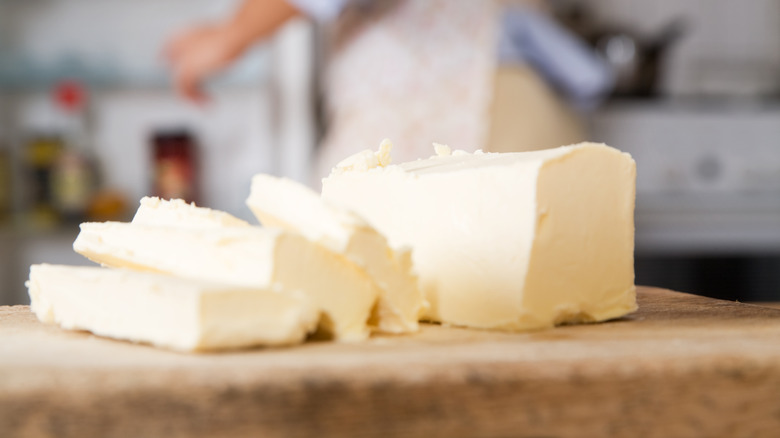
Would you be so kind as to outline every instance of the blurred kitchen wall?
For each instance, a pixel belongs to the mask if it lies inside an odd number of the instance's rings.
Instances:
[[[780,301],[780,94],[780,2],[773,0],[738,1],[732,0],[654,0],[586,0],[555,2],[564,16],[575,8],[575,28],[583,29],[583,20],[598,35],[591,42],[609,58],[626,81],[618,84],[617,96],[590,115],[591,137],[632,153],[638,164],[636,265],[637,283],[656,285],[723,298],[750,301]],[[665,31],[677,32],[654,65],[642,65],[643,50],[654,41],[663,40]],[[659,68],[652,91],[637,86],[642,72],[633,71],[640,64],[646,71]]]
[[[281,175],[308,182],[310,156],[316,136],[311,103],[313,27],[303,20],[291,23],[266,44],[262,44],[208,86],[213,101],[202,108],[183,101],[173,93],[162,53],[165,40],[184,27],[231,13],[238,2],[233,0],[42,0],[26,1],[0,0],[0,204],[6,191],[10,193],[10,206],[0,213],[0,304],[28,303],[23,283],[30,263],[89,264],[70,249],[79,221],[92,219],[87,212],[47,215],[38,214],[34,191],[61,170],[57,161],[50,169],[32,169],[28,157],[44,150],[43,140],[65,151],[87,149],[99,178],[100,212],[110,211],[114,219],[129,219],[140,197],[155,193],[155,166],[160,154],[154,138],[184,138],[193,156],[174,152],[175,160],[192,160],[198,204],[224,210],[248,220],[255,221],[245,204],[251,176],[259,172]],[[74,116],[57,105],[64,92],[66,96],[86,94],[86,108]],[[72,144],[74,127],[85,144]],[[10,172],[10,188],[1,182]]]
[[[780,61],[780,3],[775,0],[651,0],[550,0],[562,20],[575,18],[571,6],[580,7],[578,29],[588,28],[593,46],[610,56],[626,81],[621,92],[589,115],[591,137],[632,153],[638,164],[636,282],[740,300],[780,300]],[[30,227],[26,216],[29,180],[21,166],[30,138],[68,128],[52,105],[52,86],[62,79],[76,78],[88,92],[89,134],[103,180],[101,186],[121,193],[132,212],[139,197],[152,193],[152,133],[186,131],[199,151],[198,181],[201,204],[251,218],[243,204],[251,174],[264,171],[305,180],[315,136],[312,112],[312,26],[297,21],[211,84],[215,104],[200,109],[178,99],[171,90],[160,52],[164,39],[183,26],[234,10],[236,0],[0,0],[0,176],[4,150],[12,165],[12,208],[0,227],[0,303],[27,303],[23,283],[29,263],[86,263],[69,248],[77,230],[73,223],[62,222],[42,228]],[[651,87],[633,82],[631,72],[647,73],[648,68],[635,69],[640,47],[661,37],[679,23],[678,33],[664,52]],[[0,218],[3,182],[0,178]],[[589,20],[583,27],[582,10]]]

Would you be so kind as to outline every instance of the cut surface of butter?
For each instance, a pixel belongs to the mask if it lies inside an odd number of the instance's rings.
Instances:
[[[275,290],[285,293],[302,292],[324,311],[319,327],[339,340],[360,340],[368,336],[367,322],[378,295],[376,287],[366,274],[343,258],[297,234],[277,229],[254,227],[235,227],[209,228],[156,226],[114,222],[81,224],[81,230],[74,244],[74,250],[92,260],[107,266],[160,272],[178,276],[252,288]]]
[[[148,344],[180,351],[198,351],[231,349],[248,347],[289,345],[301,343],[316,327],[319,319],[319,309],[303,296],[294,297],[260,289],[245,288],[145,272],[94,267],[80,267],[40,264],[31,266],[28,287],[32,310],[40,321],[75,330],[87,330],[98,335]]]
[[[426,318],[457,325],[512,330],[539,329],[562,323],[600,321],[622,316],[636,309],[633,263],[635,182],[636,170],[633,158],[605,145],[587,143],[542,151],[497,154],[491,153],[444,155],[398,165],[334,172],[323,181],[323,198],[353,208],[387,237],[392,247],[410,246],[420,285],[431,306]]]
[[[352,212],[323,200],[317,193],[297,182],[260,173],[253,178],[247,205],[263,225],[293,230],[345,257],[367,273],[378,287],[380,294],[372,323],[378,331],[389,333],[404,333],[418,331],[418,318],[426,304],[417,285],[417,279],[412,270],[409,250],[394,250],[389,247],[386,239],[365,221]]]
[[[155,197],[145,197],[140,200],[140,205],[132,221],[133,224],[149,225],[217,227],[234,226],[250,226],[250,224],[225,212],[197,206],[193,203],[189,204],[180,199],[165,200]]]

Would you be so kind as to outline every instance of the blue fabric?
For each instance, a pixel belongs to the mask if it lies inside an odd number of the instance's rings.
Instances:
[[[614,73],[608,64],[590,47],[577,37],[559,25],[547,16],[527,7],[514,5],[506,8],[502,17],[498,51],[499,61],[504,64],[526,63],[532,66],[549,82],[577,106],[583,108],[591,108],[601,101],[614,86]]]
[[[336,19],[341,12],[351,0],[287,0],[287,1],[312,18],[319,21],[328,21]]]

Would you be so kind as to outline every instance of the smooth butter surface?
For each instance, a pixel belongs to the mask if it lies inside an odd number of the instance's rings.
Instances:
[[[383,236],[353,212],[327,202],[309,188],[290,180],[260,174],[253,177],[250,195],[246,203],[263,225],[274,227],[280,227],[298,232],[310,239],[345,257],[367,273],[376,284],[380,292],[372,323],[378,331],[390,333],[402,333],[418,331],[418,320],[426,304],[417,285],[417,278],[412,272],[409,250],[392,250]]]
[[[182,351],[213,350],[260,346],[288,345],[303,342],[308,333],[315,329],[319,320],[319,309],[304,297],[288,296],[265,290],[245,288],[151,273],[109,268],[63,266],[42,264],[31,266],[28,286],[32,310],[42,322],[59,325],[65,329],[87,330],[99,335],[132,341],[148,343],[161,347]]]
[[[256,227],[217,227],[211,228],[158,226],[111,222],[81,224],[81,230],[74,244],[74,250],[92,260],[107,266],[151,271],[244,287],[274,290],[284,293],[304,293],[325,312],[319,327],[341,340],[356,340],[365,338],[368,334],[367,322],[379,292],[366,274],[337,255],[299,235],[281,230]]]
[[[362,170],[338,169],[323,181],[323,197],[356,210],[386,236],[393,247],[410,246],[422,289],[431,306],[427,318],[459,325],[516,330],[543,328],[566,322],[599,321],[624,315],[636,309],[633,263],[635,164],[629,155],[604,145],[584,144],[547,150],[512,154],[451,153],[440,147],[441,156],[397,165],[376,165]]]

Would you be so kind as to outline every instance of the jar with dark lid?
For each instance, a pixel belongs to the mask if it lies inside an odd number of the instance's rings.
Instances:
[[[164,199],[182,199],[188,202],[198,202],[199,194],[197,180],[197,146],[193,135],[186,129],[156,130],[151,137],[151,144],[154,170],[152,185],[152,191],[154,195]]]

